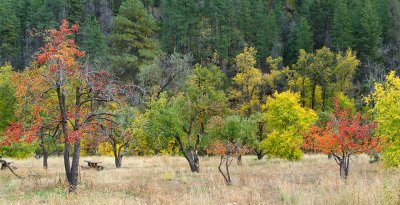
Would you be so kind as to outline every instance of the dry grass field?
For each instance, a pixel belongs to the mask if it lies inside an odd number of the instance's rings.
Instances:
[[[356,158],[351,162],[349,178],[345,181],[340,179],[338,172],[338,168],[333,159],[329,160],[324,155],[305,155],[303,160],[298,162],[292,162],[281,160],[256,160],[254,156],[248,156],[243,159],[243,165],[232,164],[233,185],[229,187],[225,185],[222,177],[217,169],[219,158],[215,157],[203,157],[200,162],[201,170],[200,174],[194,174],[190,172],[187,162],[181,157],[160,156],[154,157],[135,157],[125,158],[121,169],[114,169],[113,158],[109,157],[85,157],[81,159],[81,165],[85,165],[82,160],[87,159],[102,161],[106,169],[102,171],[80,169],[80,183],[77,194],[67,194],[62,158],[49,158],[49,170],[43,170],[41,166],[41,160],[31,159],[13,161],[19,169],[15,171],[26,178],[19,180],[8,171],[0,171],[0,190],[1,204],[27,204],[31,205],[44,204],[151,204],[245,204],[336,204],[340,205],[349,204],[367,205],[371,204],[399,204],[400,186],[400,170],[384,170],[380,163],[370,164],[366,155]]]

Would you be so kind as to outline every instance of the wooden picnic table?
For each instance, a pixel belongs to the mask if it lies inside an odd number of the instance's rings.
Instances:
[[[88,168],[91,168],[99,170],[103,170],[105,168],[102,166],[97,164],[100,164],[101,162],[94,161],[88,160],[84,160],[84,162],[88,163]]]

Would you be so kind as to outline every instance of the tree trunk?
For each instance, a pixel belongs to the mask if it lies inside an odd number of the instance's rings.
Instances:
[[[122,150],[121,146],[118,150],[117,148],[117,144],[115,140],[113,138],[112,140],[112,148],[115,160],[115,164],[116,168],[121,168],[122,164],[122,160],[123,154],[121,152],[121,148]]]
[[[315,101],[316,89],[316,85],[317,84],[313,83],[312,88],[312,97],[311,108],[314,109],[315,107]]]
[[[197,153],[197,151],[195,150],[191,151],[189,151],[190,153],[185,155],[189,156],[185,159],[187,159],[192,172],[197,172],[198,174],[200,170],[199,169],[199,159]]]
[[[48,155],[49,155],[47,150],[44,150],[43,153],[43,168],[47,169],[48,167]]]
[[[45,146],[43,132],[42,135],[40,139],[41,139],[40,141],[40,145],[42,150],[43,158],[43,168],[46,169],[48,168],[48,161],[47,163],[48,157],[48,151],[47,151]]]
[[[175,136],[176,140],[178,141],[181,152],[183,153],[189,164],[191,171],[199,173],[199,161],[197,147],[200,140],[198,135],[197,138],[194,148],[193,147],[189,147],[188,150],[186,150],[180,137],[179,136]]]
[[[122,164],[122,157],[120,156],[115,156],[115,162],[116,168],[121,168]]]
[[[242,165],[242,155],[239,155],[237,158],[237,163],[238,165]]]
[[[257,159],[260,160],[264,157],[264,155],[261,150],[260,151],[256,151]]]
[[[230,161],[229,160],[230,156],[228,155],[224,155],[226,156],[221,156],[220,162],[220,166],[219,164],[218,168],[224,179],[228,187],[229,186],[233,183],[232,182],[230,175],[229,168],[229,167],[231,163],[231,162],[233,159]],[[221,168],[222,165],[225,165],[226,175]]]
[[[346,157],[342,157],[344,158],[340,160],[340,165],[339,163],[340,169],[340,176],[343,178],[347,178],[349,169],[349,157],[345,156]]]
[[[64,137],[64,165],[68,182],[70,186],[69,188],[69,192],[75,192],[77,187],[78,181],[78,172],[80,152],[80,139],[74,139],[74,151],[72,159],[72,167],[70,161],[70,147],[71,145],[69,141],[68,130],[67,114],[66,107],[66,101],[64,92],[61,88],[60,83],[57,83],[57,91],[60,110],[62,130]],[[77,87],[76,99],[76,103],[77,107],[76,110],[76,114],[79,113],[80,105],[80,91]],[[77,125],[79,124],[78,120],[78,116],[76,116],[75,123],[74,132],[78,129]]]

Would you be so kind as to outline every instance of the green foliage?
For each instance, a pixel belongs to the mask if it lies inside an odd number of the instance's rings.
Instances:
[[[256,127],[256,123],[250,118],[243,118],[238,115],[229,115],[223,118],[219,116],[216,116],[210,119],[209,123],[207,127],[207,133],[210,137],[209,139],[222,142],[224,144],[231,143],[235,145],[240,147],[246,142],[253,140],[255,137]]]
[[[161,140],[165,142],[172,138],[176,139],[180,138],[189,150],[193,148],[195,143],[192,138],[196,135],[204,132],[204,128],[211,117],[219,114],[225,112],[227,100],[223,91],[218,89],[223,85],[223,75],[216,66],[208,68],[198,65],[193,69],[193,74],[188,77],[184,91],[168,99],[166,93],[162,93],[158,99],[153,99],[149,105],[150,109],[145,113],[147,121],[144,127],[146,134],[155,139]],[[187,150],[181,150],[182,153]]]
[[[352,24],[349,8],[347,2],[347,0],[336,0],[335,4],[332,28],[332,37],[333,35],[332,45],[339,51],[344,51],[348,49],[353,47]]]
[[[0,133],[12,122],[15,120],[14,110],[16,105],[15,90],[14,85],[13,87],[11,79],[13,73],[12,68],[9,64],[4,66],[0,67],[0,91],[1,89],[0,96]]]
[[[20,48],[18,47],[20,46],[18,42],[19,40],[21,30],[19,20],[16,15],[15,7],[15,3],[11,0],[0,0],[0,40],[0,66],[6,63],[14,62],[15,58],[16,58]]]
[[[34,145],[23,142],[13,142],[15,143],[11,143],[11,145],[7,146],[1,146],[0,149],[0,156],[5,156],[14,158],[19,159],[27,158],[27,157],[31,156],[35,149],[35,147]],[[1,137],[0,135],[0,139],[1,141]]]
[[[301,49],[305,50],[307,52],[311,52],[313,48],[313,35],[311,31],[311,29],[308,23],[306,18],[301,17],[295,28],[293,30],[290,35],[288,50],[288,56],[287,60],[288,64],[291,64],[295,62],[298,56]]]
[[[176,53],[169,55],[164,55],[160,56],[151,63],[145,65],[140,68],[140,72],[138,75],[138,80],[140,84],[147,92],[147,97],[157,97],[163,92],[168,92],[168,94],[172,94],[177,92],[183,89],[185,82],[187,78],[192,72],[192,56],[188,54],[185,55]]]
[[[302,155],[300,148],[302,141],[302,135],[305,130],[307,130],[316,119],[316,114],[311,110],[303,108],[299,105],[300,99],[300,95],[297,93],[288,92],[278,93],[276,92],[273,96],[268,98],[266,103],[263,108],[265,112],[264,116],[266,124],[267,137],[261,142],[260,146],[264,151],[265,154],[270,157],[278,157],[293,160],[301,159]]]
[[[87,60],[91,64],[95,64],[102,65],[103,70],[106,63],[106,59],[108,52],[108,48],[105,36],[102,32],[98,23],[95,17],[90,17],[92,18],[87,18],[85,22],[82,26],[81,32],[82,36],[81,49],[85,51],[85,55],[84,60]]]
[[[307,53],[303,50],[300,51],[300,55],[297,63],[293,66],[296,71],[293,81],[291,83],[291,87],[300,92],[301,92],[301,98],[302,104],[316,110],[320,110],[325,111],[331,107],[332,97],[341,92],[346,93],[352,88],[352,79],[360,62],[349,48],[344,54],[335,54],[329,49],[325,47],[318,50],[313,54],[311,53]],[[320,95],[321,100],[318,99]]]
[[[112,69],[117,75],[126,79],[134,79],[139,70],[140,67],[148,61],[153,60],[159,53],[157,41],[153,38],[155,33],[158,28],[153,18],[144,7],[140,0],[128,0],[123,2],[118,12],[118,15],[114,17],[113,21],[112,32],[110,39],[112,46],[110,59],[112,64]]]
[[[84,9],[82,0],[67,0],[67,20],[72,23],[74,24],[79,23],[83,21],[83,9]]]
[[[371,59],[373,60],[379,57],[378,51],[381,45],[381,40],[382,28],[379,16],[372,0],[366,0],[362,9],[361,24],[361,28],[360,32],[358,45],[358,49],[360,53],[360,56],[364,59]]]

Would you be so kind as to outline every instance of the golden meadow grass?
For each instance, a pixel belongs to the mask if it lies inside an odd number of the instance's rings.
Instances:
[[[99,160],[107,168],[102,171],[80,169],[80,183],[77,194],[67,194],[67,184],[64,172],[63,159],[55,157],[49,159],[49,170],[44,170],[41,165],[42,161],[33,158],[24,160],[15,160],[16,172],[26,178],[18,179],[6,170],[0,171],[0,188],[1,204],[27,204],[31,205],[42,204],[153,204],[279,204],[357,204],[361,205],[376,204],[398,204],[400,192],[400,170],[385,170],[380,163],[370,164],[366,155],[351,160],[349,178],[345,180],[340,179],[337,165],[333,159],[329,160],[323,155],[305,155],[302,161],[294,162],[276,159],[257,161],[254,156],[244,156],[243,165],[232,164],[231,169],[233,180],[233,186],[226,186],[217,168],[219,161],[219,157],[202,157],[200,162],[201,170],[199,174],[191,173],[186,160],[182,157],[161,156],[149,157],[125,157],[123,163],[123,168],[115,169],[113,157],[81,157],[81,165],[86,166],[83,160]]]

